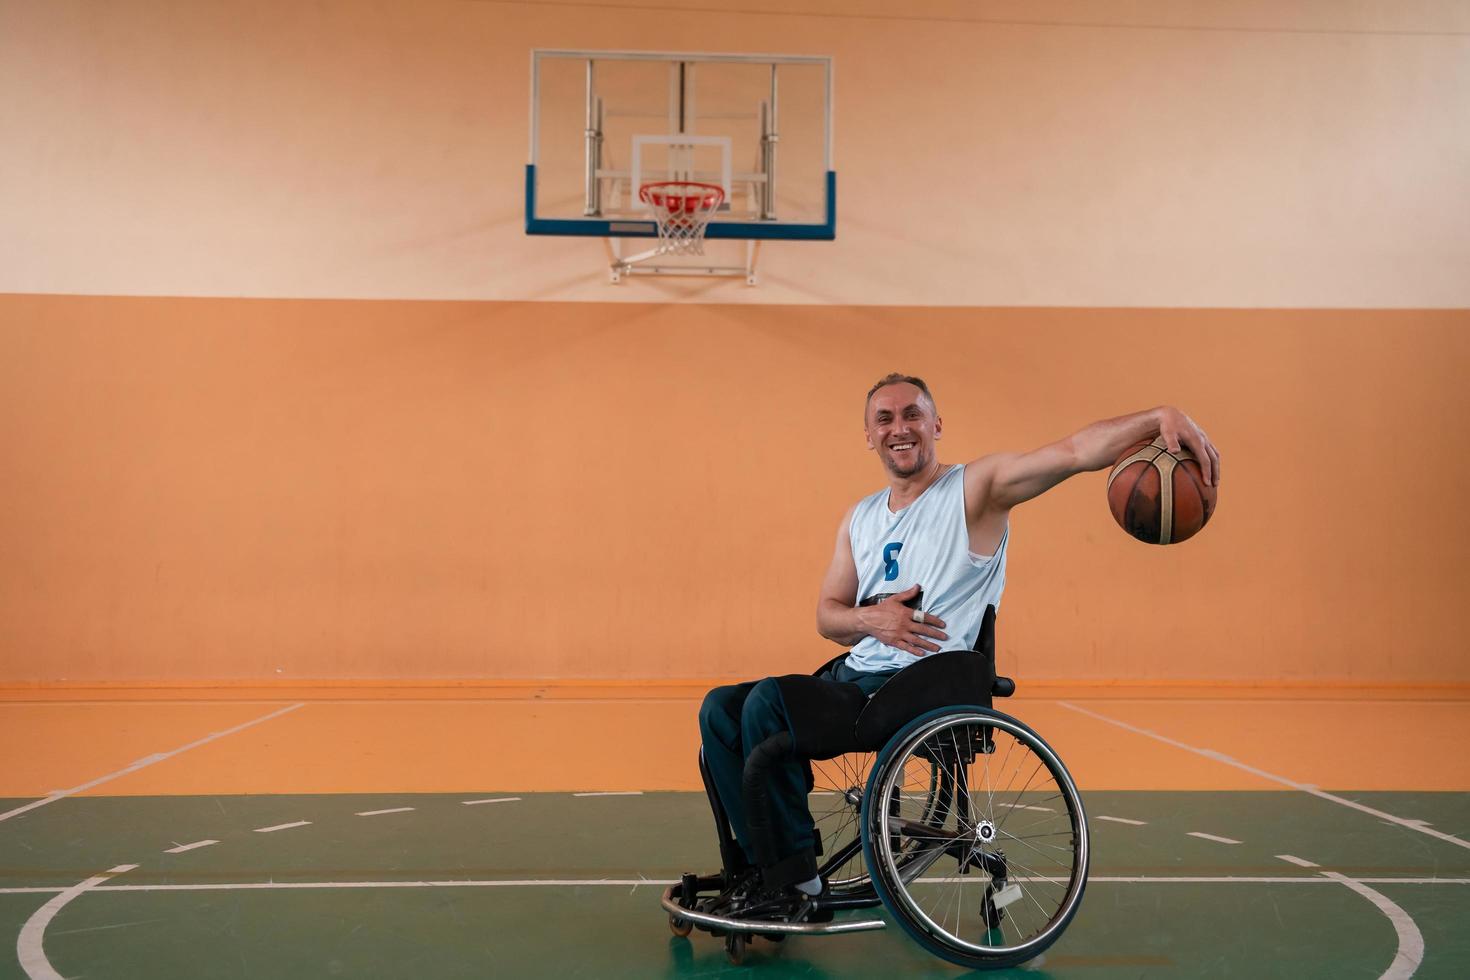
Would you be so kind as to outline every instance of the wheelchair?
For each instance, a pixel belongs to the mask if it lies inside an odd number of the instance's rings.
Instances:
[[[1089,868],[1089,831],[1078,790],[1059,757],[1038,734],[1019,720],[992,709],[992,698],[1012,695],[1015,682],[994,672],[995,608],[987,607],[974,650],[932,654],[899,671],[869,699],[854,685],[817,679],[847,655],[843,654],[812,674],[778,677],[792,730],[769,740],[747,762],[743,785],[752,842],[762,830],[762,767],[775,758],[794,758],[807,769],[808,800],[816,826],[819,872],[827,887],[815,898],[768,890],[737,844],[701,754],[700,767],[715,816],[723,868],[715,875],[685,874],[661,896],[673,933],[685,937],[695,928],[723,939],[729,961],[739,964],[753,937],[779,942],[791,935],[829,935],[886,928],[882,918],[837,918],[835,913],[883,907],[894,922],[926,950],[957,965],[982,969],[1008,968],[1037,956],[1058,939],[1080,908]]]

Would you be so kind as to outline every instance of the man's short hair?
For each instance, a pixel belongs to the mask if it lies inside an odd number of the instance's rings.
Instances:
[[[873,396],[878,390],[885,386],[902,383],[912,384],[920,390],[930,403],[931,408],[937,416],[937,406],[933,396],[924,380],[916,376],[893,372],[878,380],[868,392],[865,400],[864,417],[866,421],[866,412]]]

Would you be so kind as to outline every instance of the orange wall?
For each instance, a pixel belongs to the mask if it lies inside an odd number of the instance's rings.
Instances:
[[[1470,683],[1458,616],[1470,577],[1465,551],[1470,303],[1470,6],[1453,0],[844,0],[320,1],[62,0],[0,3],[0,527],[0,682],[348,678],[684,678],[762,674],[812,665],[829,650],[812,632],[814,594],[839,514],[883,479],[858,432],[860,393],[895,367],[929,376],[947,421],[946,458],[1035,446],[1096,418],[1172,400],[1197,415],[1226,452],[1226,481],[1215,526],[1180,548],[1147,549],[1111,526],[1100,476],[1073,481],[1019,512],[1001,648],[1025,678]],[[608,286],[602,242],[524,237],[521,212],[531,47],[792,52],[834,56],[839,240],[763,248],[761,285],[653,278]]]
[[[1470,312],[1095,310],[173,299],[0,295],[0,682],[256,678],[654,678],[756,675],[809,667],[834,650],[813,632],[815,592],[844,506],[883,482],[860,434],[862,392],[891,368],[927,375],[947,425],[940,456],[957,462],[991,450],[1031,448],[1099,417],[1173,401],[1199,418],[1224,452],[1224,483],[1217,518],[1195,541],[1162,550],[1133,542],[1110,522],[1101,473],[1076,479],[1017,511],[1000,642],[1005,666],[1027,679],[1289,679],[1365,682],[1470,682],[1463,638],[1470,514],[1462,504],[1470,429]]]

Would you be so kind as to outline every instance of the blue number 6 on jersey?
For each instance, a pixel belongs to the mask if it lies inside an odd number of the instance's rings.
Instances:
[[[885,545],[882,553],[885,569],[884,581],[893,581],[898,577],[899,567],[897,557],[903,546],[902,542],[893,542]]]

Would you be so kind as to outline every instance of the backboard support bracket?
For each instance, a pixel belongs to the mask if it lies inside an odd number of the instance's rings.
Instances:
[[[760,250],[760,240],[745,240],[745,265],[719,265],[700,263],[672,265],[654,262],[663,254],[659,248],[650,249],[631,255],[623,255],[623,244],[626,238],[604,238],[610,262],[610,283],[616,284],[631,276],[671,276],[733,278],[744,278],[747,286],[758,286],[757,266]]]

